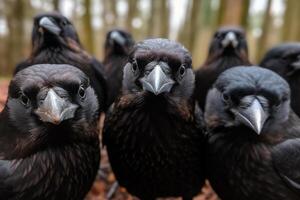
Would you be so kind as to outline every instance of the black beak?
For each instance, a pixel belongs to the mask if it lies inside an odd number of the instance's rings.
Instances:
[[[224,48],[230,46],[230,45],[235,48],[238,46],[238,41],[235,33],[233,32],[228,32],[225,37],[222,41],[222,45]]]
[[[260,102],[255,98],[249,106],[241,108],[239,108],[237,112],[235,112],[237,119],[238,120],[255,131],[258,135],[260,134],[265,122],[267,119],[269,115],[264,110]]]
[[[168,76],[162,70],[160,65],[156,65],[152,71],[146,76],[140,79],[140,81],[142,84],[143,90],[151,92],[155,94],[156,95],[158,95],[165,92],[170,92],[171,89],[175,82]]]
[[[125,45],[126,42],[124,37],[118,32],[117,31],[113,31],[112,33],[111,31],[110,37],[111,41],[113,41],[120,45],[121,46]]]
[[[61,31],[61,29],[53,22],[47,17],[42,17],[39,21],[39,26],[41,27],[47,31],[55,35],[59,35]]]
[[[40,118],[43,122],[49,122],[57,125],[58,124],[65,120],[73,118],[78,107],[78,106],[69,102],[68,100],[64,99],[57,95],[53,89],[50,89],[48,92],[46,97],[42,103],[35,112]]]

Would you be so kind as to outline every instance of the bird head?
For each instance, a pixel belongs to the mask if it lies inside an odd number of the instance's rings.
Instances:
[[[135,42],[134,41],[131,34],[123,30],[118,29],[114,29],[114,30],[109,31],[106,36],[105,45],[105,54],[106,56],[112,54],[128,55]]]
[[[250,67],[235,67],[227,70],[221,74],[208,94],[206,101],[205,114],[205,120],[209,128],[214,128],[219,126],[230,127],[237,127],[241,126],[248,127],[255,133],[259,135],[263,132],[264,128],[273,123],[278,123],[286,121],[288,118],[290,110],[290,91],[288,83],[277,74],[269,70],[254,66]]]
[[[180,44],[170,40],[164,39],[148,39],[136,44],[129,57],[129,62],[124,66],[123,89],[123,93],[140,94],[148,94],[154,96],[164,96],[185,98],[188,99],[192,95],[194,86],[194,76],[191,65],[192,60],[189,52]]]
[[[60,138],[83,138],[87,137],[97,120],[98,112],[98,104],[96,95],[89,83],[89,78],[80,70],[70,65],[61,65],[41,64],[31,66],[17,73],[11,82],[9,88],[9,94],[7,106],[9,118],[13,125],[23,134],[31,140],[35,138],[55,138],[55,141]]]
[[[287,78],[295,74],[300,71],[300,43],[285,43],[277,46],[269,50],[264,57],[261,62],[260,65],[267,68],[272,70]]]
[[[32,43],[34,51],[38,51],[45,47],[66,47],[72,49],[81,48],[81,46],[78,35],[75,28],[71,22],[67,18],[60,14],[55,12],[53,13],[46,13],[38,15],[34,18],[33,30],[32,33]]]
[[[242,28],[236,27],[223,27],[218,30],[215,33],[212,39],[209,50],[209,54],[208,57],[211,58],[215,56],[234,56],[243,57],[247,58],[248,54],[248,50],[247,43],[244,30]]]

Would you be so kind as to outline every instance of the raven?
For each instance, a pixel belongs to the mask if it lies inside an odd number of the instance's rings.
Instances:
[[[229,69],[221,74],[208,94],[205,112],[204,116],[207,127],[208,140],[206,149],[207,155],[207,169],[208,177],[212,186],[221,199],[226,200],[271,200],[286,199],[291,200],[300,199],[300,181],[299,177],[300,155],[300,121],[290,108],[290,90],[287,82],[274,72],[263,68],[254,66],[250,67],[241,66]]]
[[[107,81],[108,93],[108,105],[112,104],[118,95],[120,91],[122,86],[123,68],[127,62],[130,51],[134,44],[134,41],[130,33],[122,30],[117,29],[113,29],[107,33],[105,44],[105,57],[103,62],[104,66],[105,73]]]
[[[276,46],[268,51],[260,63],[260,66],[264,67],[273,71],[277,73],[283,77],[289,84],[291,89],[291,106],[295,113],[300,117],[300,91],[299,87],[300,81],[300,75],[299,71],[300,67],[300,43],[285,43]]]
[[[98,105],[97,98],[88,78],[81,70],[69,65],[40,64],[29,67],[17,73],[12,80],[9,87],[8,99],[4,109],[0,115],[0,199],[11,200],[23,199],[40,200],[58,199],[75,200],[82,200],[91,187],[98,170],[100,159],[100,152],[98,134]]]
[[[112,168],[120,185],[126,187],[128,191],[142,199],[153,199],[157,197],[181,196],[185,199],[190,199],[198,193],[204,183],[204,135],[202,129],[201,112],[193,100],[192,96],[194,88],[194,76],[191,66],[191,57],[188,51],[180,44],[170,40],[157,38],[145,40],[136,44],[129,57],[129,61],[124,68],[124,76],[122,86],[122,92],[110,109],[105,121],[103,137],[103,141],[107,149]]]
[[[98,99],[101,112],[106,110],[107,93],[106,82],[103,72],[103,68],[102,64],[84,50],[81,44],[75,28],[71,22],[64,16],[58,13],[45,13],[35,16],[32,33],[32,48],[31,55],[24,61],[18,64],[15,70],[15,73],[34,64],[69,64],[78,68],[88,75],[91,82],[91,86],[95,89]]]
[[[215,81],[220,74],[227,69],[239,65],[250,65],[248,58],[248,50],[247,43],[244,30],[238,27],[223,27],[216,31],[211,42],[207,59],[201,68],[195,72],[196,76],[195,91],[195,97],[199,104],[202,110],[204,110],[204,108],[206,97],[208,91]]]

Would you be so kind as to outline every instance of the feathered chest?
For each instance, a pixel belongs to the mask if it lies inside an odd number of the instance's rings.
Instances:
[[[73,145],[62,147],[53,148],[41,151],[23,159],[9,161],[9,172],[7,176],[3,181],[5,186],[7,189],[6,199],[83,199],[93,181],[98,168],[100,157],[99,147],[95,141],[95,144],[87,145]]]
[[[104,135],[104,142],[107,147],[112,160],[124,161],[123,164],[134,170],[158,169],[167,168],[174,165],[187,163],[196,156],[200,157],[203,140],[203,136],[200,130],[197,129],[193,119],[186,120],[179,115],[169,113],[164,109],[156,109],[146,108],[144,109],[121,109],[113,113],[107,120]]]
[[[287,198],[286,188],[282,183],[272,164],[272,158],[271,154],[272,148],[272,144],[267,144],[259,140],[255,134],[253,137],[241,131],[235,134],[222,133],[211,135],[208,140],[207,150],[208,176],[213,188],[215,189],[222,199],[242,199],[240,200],[249,199],[269,199],[267,200],[283,199]],[[274,191],[275,184],[277,189],[275,193]]]

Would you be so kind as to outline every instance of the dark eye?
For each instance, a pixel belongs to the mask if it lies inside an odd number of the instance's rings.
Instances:
[[[29,99],[26,95],[22,93],[21,95],[20,93],[20,98],[19,96],[20,101],[24,106],[28,106],[29,104]]]
[[[81,97],[79,98],[83,98],[81,99],[85,98],[86,94],[85,89],[83,86],[80,86],[78,91],[78,95]]]
[[[180,76],[184,76],[186,69],[184,65],[181,65],[179,69],[179,72]]]
[[[62,25],[64,26],[68,24],[67,21],[62,21]]]
[[[230,99],[229,95],[225,93],[222,94],[222,99],[224,102],[228,102]]]
[[[137,61],[135,60],[133,60],[132,64],[132,68],[133,72],[136,72],[138,67]]]
[[[280,105],[280,101],[275,101],[277,102],[274,102],[273,106],[274,108],[278,108]]]

